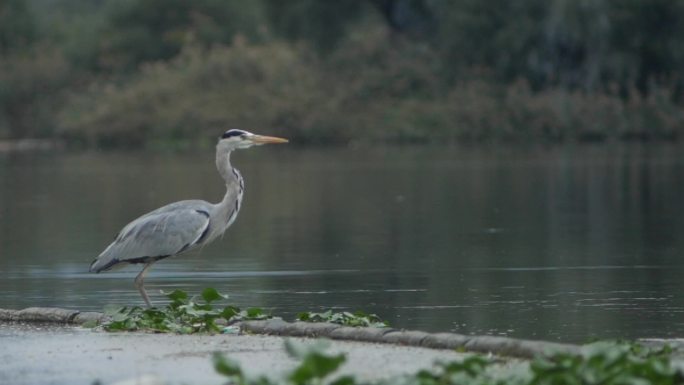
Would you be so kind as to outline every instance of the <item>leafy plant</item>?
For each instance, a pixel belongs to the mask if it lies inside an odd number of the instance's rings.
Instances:
[[[346,356],[342,354],[332,354],[325,351],[331,344],[326,340],[318,340],[311,344],[298,343],[291,340],[285,340],[285,349],[291,357],[300,360],[299,364],[289,373],[284,374],[282,378],[275,379],[262,376],[251,378],[247,376],[238,363],[216,352],[213,357],[215,370],[228,378],[230,384],[249,385],[275,385],[279,384],[300,385],[320,384],[337,385],[351,385],[374,384],[378,385],[411,384],[422,385],[459,384],[493,384],[492,377],[486,373],[491,362],[480,356],[470,356],[461,361],[436,364],[435,370],[423,370],[414,375],[387,379],[374,383],[362,382],[351,376],[334,376],[335,372],[346,362]],[[325,381],[329,378],[333,380]]]
[[[229,378],[230,384],[251,385],[273,385],[280,384],[301,385],[318,384],[341,385],[497,385],[608,385],[628,384],[637,385],[661,385],[684,384],[684,377],[671,363],[672,348],[653,349],[635,344],[625,343],[601,342],[585,346],[580,354],[559,353],[535,358],[530,364],[508,364],[498,367],[494,361],[478,355],[472,355],[458,361],[438,363],[431,369],[422,370],[412,375],[389,378],[373,382],[362,382],[351,376],[335,377],[335,373],[346,360],[344,354],[329,354],[324,352],[330,343],[326,341],[318,341],[310,346],[287,340],[284,347],[292,357],[300,360],[299,365],[282,377],[274,379],[265,377],[248,378],[237,363],[217,353],[213,356],[215,370]]]
[[[251,378],[246,375],[237,362],[225,357],[219,353],[215,353],[213,357],[215,371],[229,378],[229,384],[250,385],[266,385],[287,384],[298,385],[323,384],[325,379],[337,370],[346,360],[345,354],[331,354],[325,352],[330,343],[325,340],[319,340],[312,344],[304,344],[295,342],[291,340],[285,340],[285,348],[290,356],[301,361],[283,380],[274,380],[263,376]],[[353,377],[343,376],[328,384],[333,385],[353,385],[357,383]]]
[[[230,322],[245,321],[259,320],[263,320],[273,318],[271,315],[263,311],[261,308],[253,307],[242,310],[238,308],[233,307],[234,310],[236,310],[235,314],[230,318]]]
[[[249,383],[246,377],[239,364],[235,361],[231,359],[225,357],[216,351],[213,356],[213,360],[214,366],[215,371],[225,376],[230,380],[229,384],[240,384],[240,385]],[[268,384],[267,380],[265,380],[264,384]]]
[[[406,382],[424,385],[459,384],[495,384],[496,382],[487,370],[491,366],[491,361],[481,356],[473,355],[465,358],[461,361],[445,362],[435,364],[435,368],[431,370],[421,370],[413,376],[409,376]]]
[[[220,332],[221,328],[217,325],[216,321],[222,319],[229,323],[239,321],[265,319],[272,317],[258,308],[250,308],[243,310],[234,306],[226,306],[222,308],[215,307],[214,302],[229,298],[213,288],[205,288],[199,298],[189,296],[186,292],[178,290],[165,294],[171,301],[164,309],[155,308],[145,309],[138,307],[117,307],[105,309],[105,313],[111,320],[102,325],[106,331],[125,331],[146,330],[158,332],[171,332],[185,334],[201,332],[209,333]]]
[[[308,312],[303,312],[298,314],[297,318],[299,321],[310,322],[327,322],[339,324],[347,326],[376,327],[381,328],[389,326],[388,322],[383,320],[375,314],[369,314],[359,311],[353,313],[349,312],[341,312],[333,313],[331,309],[322,313]]]
[[[128,331],[145,330],[157,332],[171,332],[185,334],[201,332],[208,333],[220,332],[222,328],[216,321],[223,320],[228,324],[241,321],[264,320],[273,317],[262,309],[254,307],[245,309],[230,305],[222,307],[217,307],[215,302],[228,299],[228,296],[220,293],[215,288],[205,288],[199,296],[190,297],[186,292],[181,290],[165,293],[170,302],[165,308],[117,307],[105,307],[105,313],[110,319],[101,326],[108,331]],[[387,323],[374,314],[367,314],[359,311],[354,313],[347,312],[337,313],[328,311],[323,313],[305,312],[298,314],[298,320],[309,322],[330,322],[348,326],[387,327]],[[88,325],[93,327],[98,325]]]
[[[670,348],[654,350],[627,343],[615,343],[599,342],[586,346],[580,355],[558,354],[545,358],[534,359],[530,367],[534,377],[531,385],[576,384],[655,384],[664,385],[684,383],[684,377],[670,364]]]
[[[329,347],[329,342],[325,340],[320,340],[311,345],[305,345],[296,343],[290,340],[285,340],[285,348],[289,355],[293,358],[301,360],[300,364],[288,377],[289,381],[294,384],[307,384],[319,382],[323,379],[337,370],[346,360],[345,354],[329,354],[324,351]],[[339,380],[334,382],[339,385]]]

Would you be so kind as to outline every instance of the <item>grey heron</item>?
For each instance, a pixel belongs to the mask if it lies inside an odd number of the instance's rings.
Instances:
[[[201,200],[186,200],[172,203],[145,214],[126,225],[118,234],[113,241],[90,265],[90,272],[98,273],[131,264],[144,264],[143,268],[133,281],[148,307],[152,306],[144,287],[144,277],[154,263],[160,260],[187,252],[209,243],[222,234],[234,222],[241,207],[244,189],[244,182],[240,172],[231,165],[230,155],[233,150],[242,149],[257,145],[272,143],[287,143],[286,139],[275,137],[258,135],[242,130],[232,129],[225,132],[220,138],[216,147],[216,166],[226,185],[226,192],[222,201],[214,204]]]

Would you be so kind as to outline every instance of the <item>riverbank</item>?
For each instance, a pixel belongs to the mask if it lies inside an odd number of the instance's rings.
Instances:
[[[435,362],[461,360],[475,351],[503,357],[494,371],[506,371],[517,365],[527,365],[514,357],[530,356],[547,351],[578,352],[579,347],[571,345],[485,336],[467,336],[449,333],[429,333],[388,328],[355,328],[326,323],[287,322],[277,319],[265,321],[249,321],[236,324],[239,334],[208,335],[197,334],[189,335],[139,333],[109,333],[80,326],[86,323],[104,320],[104,314],[54,308],[29,308],[22,310],[0,309],[0,337],[5,351],[0,364],[0,383],[31,384],[43,382],[49,377],[51,384],[92,384],[94,380],[107,385],[130,380],[134,383],[163,384],[197,384],[222,383],[222,377],[212,369],[211,358],[216,351],[238,362],[247,375],[267,375],[276,378],[296,367],[297,361],[288,356],[283,346],[286,339],[305,344],[314,342],[311,337],[323,337],[332,341],[329,353],[343,353],[348,359],[337,375],[353,374],[357,379],[369,381],[415,373],[422,369],[430,369]]]
[[[529,358],[549,352],[560,352],[574,354],[579,353],[579,345],[491,336],[475,336],[452,333],[430,333],[419,331],[409,331],[392,328],[360,327],[348,327],[332,323],[287,322],[277,318],[269,320],[259,321],[244,321],[233,324],[239,332],[254,335],[273,335],[285,337],[297,337],[328,338],[334,340],[354,341],[389,344],[436,349],[447,349],[468,352],[482,353],[521,358]],[[71,325],[81,325],[89,323],[100,323],[105,320],[105,315],[98,312],[82,312],[75,310],[56,308],[34,307],[21,310],[0,309],[0,323]]]
[[[677,383],[684,377],[684,363],[681,352],[681,341],[647,341],[650,346],[619,343],[600,343],[584,346],[485,336],[470,336],[447,333],[431,333],[384,328],[347,327],[328,323],[287,322],[277,319],[234,323],[221,334],[197,334],[187,335],[134,332],[107,333],[99,329],[81,326],[107,320],[101,313],[51,308],[30,308],[22,310],[0,310],[0,340],[5,348],[0,364],[0,383],[25,384],[43,383],[58,384],[148,384],[217,384],[227,381],[212,364],[218,362],[216,354],[230,360],[223,362],[223,375],[231,374],[239,382],[265,375],[268,383],[279,384],[303,368],[307,359],[322,360],[315,365],[336,365],[329,369],[314,369],[333,373],[332,378],[350,377],[350,384],[393,383],[395,379],[415,380],[416,373],[442,379],[440,384],[465,383],[478,380],[496,383],[534,383],[542,378],[549,381],[558,376],[585,378],[612,378],[617,375],[626,380]],[[306,337],[324,337],[330,343],[324,353],[315,339]],[[438,377],[446,370],[454,370],[455,377]],[[673,347],[661,348],[663,343],[669,343]],[[574,365],[567,366],[570,358]]]
[[[63,141],[55,139],[41,139],[35,138],[33,139],[1,140],[0,141],[0,153],[23,151],[36,151],[49,150],[62,149],[66,147],[66,145]]]

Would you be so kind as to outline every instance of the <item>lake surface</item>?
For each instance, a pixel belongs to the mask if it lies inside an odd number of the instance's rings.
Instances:
[[[256,148],[234,154],[233,161],[246,179],[246,196],[239,217],[223,238],[204,249],[155,264],[145,284],[154,302],[164,303],[160,290],[182,289],[196,293],[209,285],[229,294],[234,305],[264,307],[290,320],[301,310],[361,310],[379,314],[395,327],[580,342],[598,338],[684,337],[684,151],[675,145],[570,146],[566,147],[413,147],[303,148],[289,145]],[[218,201],[224,195],[223,184],[215,169],[213,150],[189,153],[100,152],[76,153],[0,153],[0,307],[56,306],[97,311],[107,304],[143,304],[132,282],[139,267],[97,275],[87,273],[88,266],[124,225],[141,214],[173,201],[194,198]]]

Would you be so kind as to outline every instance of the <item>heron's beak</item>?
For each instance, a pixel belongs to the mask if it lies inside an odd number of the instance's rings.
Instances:
[[[288,143],[287,139],[276,137],[270,136],[254,135],[253,135],[248,138],[254,143],[257,144],[267,144]]]

